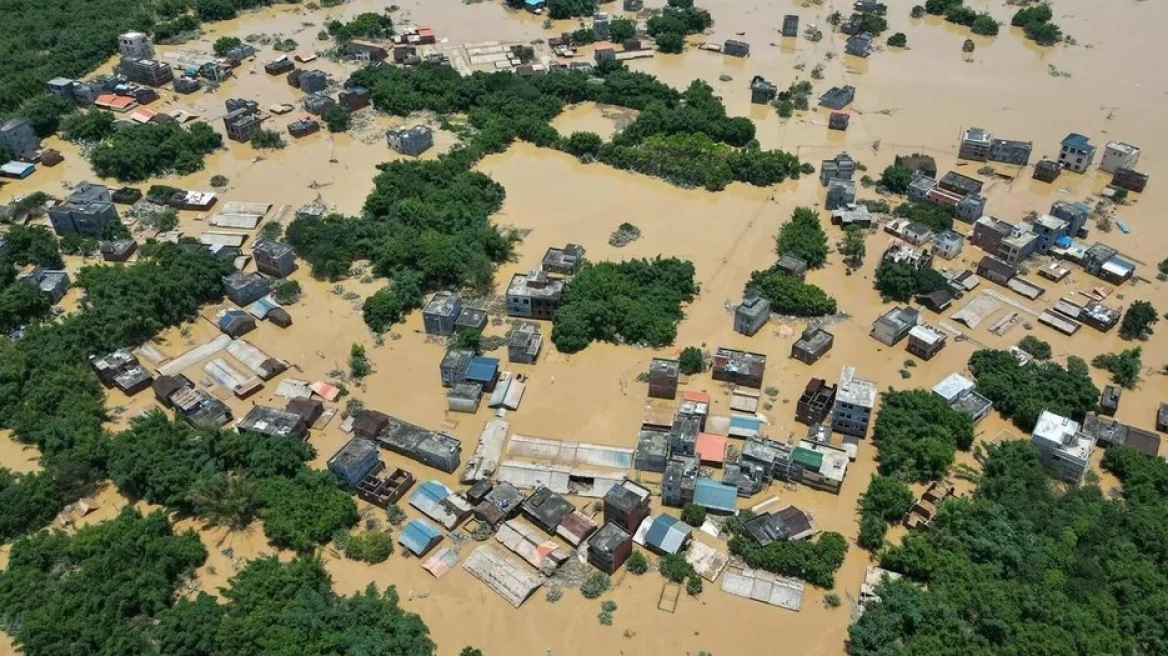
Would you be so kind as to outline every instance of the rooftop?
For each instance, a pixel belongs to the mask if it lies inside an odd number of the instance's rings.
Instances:
[[[649,375],[653,377],[662,376],[669,378],[677,378],[679,373],[679,364],[678,360],[659,358],[652,358],[649,367]]]
[[[813,353],[817,353],[833,341],[833,335],[820,327],[813,330],[809,328],[803,332],[799,340],[797,340],[795,346],[800,349]]]
[[[1084,135],[1076,133],[1069,133],[1061,142],[1060,146],[1079,149],[1086,149],[1090,148],[1089,139]]]
[[[916,325],[919,320],[919,312],[911,307],[905,306],[898,306],[889,310],[877,320],[892,325],[897,332],[899,332]]]
[[[988,130],[976,127],[966,128],[963,138],[963,141],[977,142],[980,143],[989,144],[991,140],[991,135]]]
[[[973,381],[958,373],[952,373],[932,388],[932,391],[947,402],[952,402],[967,391],[974,389],[975,385]]]
[[[265,406],[255,405],[237,425],[238,430],[270,436],[284,436],[298,434],[303,428],[303,422],[299,415],[282,410]]]
[[[849,458],[846,451],[827,444],[805,440],[801,440],[791,455],[795,461],[807,460],[814,460],[818,462],[818,471],[826,479],[836,481],[842,481],[845,476]]]
[[[853,366],[848,365],[843,368],[837,391],[836,401],[860,407],[873,408],[877,394],[877,384],[871,381],[855,378]]]
[[[553,266],[558,268],[573,269],[580,263],[584,256],[584,248],[577,244],[568,244],[563,248],[551,247],[547,249],[543,258],[543,262],[544,266]]]
[[[1140,152],[1139,148],[1126,142],[1116,141],[1111,141],[1107,143],[1107,148],[1113,150],[1118,151],[1126,155],[1131,155]]]
[[[522,507],[525,512],[537,518],[538,522],[547,527],[556,527],[563,518],[575,510],[574,505],[562,496],[545,487],[540,486],[522,503]]]
[[[1039,417],[1032,434],[1032,439],[1041,440],[1055,445],[1058,450],[1068,453],[1080,459],[1085,459],[1089,456],[1095,440],[1091,437],[1079,431],[1080,427],[1078,422],[1044,409]]]
[[[748,352],[722,347],[718,347],[715,354],[715,367],[725,371],[748,375],[762,376],[766,363],[766,355]]]
[[[662,514],[652,518],[644,538],[645,544],[668,554],[678,553],[689,539],[693,529],[676,518],[669,515]]]
[[[527,273],[517,273],[513,275],[506,294],[513,296],[521,296],[547,298],[558,298],[563,292],[563,280],[549,277],[544,271],[534,270]]]
[[[947,334],[937,329],[927,325],[918,325],[909,330],[909,334],[910,338],[922,342],[928,346],[932,346],[945,340],[947,336]]]
[[[458,295],[449,291],[439,291],[434,294],[426,304],[423,313],[428,315],[453,316],[457,311],[461,301]]]
[[[604,502],[611,505],[622,512],[627,513],[648,504],[651,500],[651,491],[632,481],[626,480],[624,482],[609,489],[604,498]]]
[[[622,545],[632,540],[632,536],[626,531],[618,525],[610,522],[606,524],[602,527],[593,535],[588,544],[590,549],[596,551],[606,554],[612,554]]]

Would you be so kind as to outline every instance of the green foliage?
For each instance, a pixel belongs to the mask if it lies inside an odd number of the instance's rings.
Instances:
[[[873,438],[878,451],[879,472],[884,476],[921,481],[941,479],[953,463],[956,449],[969,450],[973,439],[973,424],[969,416],[948,406],[944,400],[928,391],[918,389],[905,391],[889,391],[883,394],[881,406],[874,425]]]
[[[1054,362],[1033,362],[1028,365],[1020,365],[1008,351],[980,350],[973,353],[969,361],[969,369],[974,375],[978,390],[994,403],[994,408],[1025,432],[1032,430],[1042,409],[1081,421],[1087,412],[1095,408],[1100,392],[1091,381],[1087,364],[1080,358],[1069,356],[1066,369]]]
[[[8,245],[8,251],[6,257],[17,266],[35,265],[41,267],[57,269],[63,267],[63,261],[60,256],[59,243],[55,235],[48,229],[42,226],[28,226],[12,225],[4,235]]]
[[[695,527],[701,527],[705,520],[707,513],[706,509],[702,506],[692,503],[686,503],[681,510],[681,520],[688,525]]]
[[[861,519],[859,532],[857,538],[857,544],[863,549],[870,551],[877,551],[884,547],[888,524],[877,516],[873,515],[863,515]]]
[[[1168,465],[1123,447],[1108,448],[1103,465],[1121,480],[1125,500],[1110,502],[1096,485],[1057,491],[1047,479],[1034,448],[1025,442],[1012,440],[991,448],[979,485],[973,497],[950,500],[941,507],[930,531],[910,532],[901,544],[883,552],[880,565],[916,579],[885,583],[878,591],[882,601],[871,606],[850,629],[848,653],[854,656],[883,656],[894,644],[898,653],[927,654],[1138,654],[1167,643],[1168,628],[1152,619],[1165,613],[1164,591],[1168,589],[1163,537],[1168,516],[1164,493],[1168,488]],[[1044,612],[1032,613],[1038,599]]]
[[[178,215],[176,209],[167,207],[157,210],[152,210],[144,212],[139,216],[139,222],[143,227],[157,230],[162,232],[173,230],[178,226]]]
[[[460,652],[459,656],[484,656],[482,651],[478,649],[467,646]]]
[[[658,571],[667,579],[675,583],[681,583],[695,573],[692,565],[686,561],[684,554],[669,554],[661,557],[658,562]]]
[[[22,102],[15,112],[15,115],[27,119],[31,127],[38,137],[44,138],[56,133],[60,125],[62,118],[76,111],[76,106],[71,102],[52,95],[35,95]]]
[[[887,21],[884,17],[874,13],[868,12],[857,12],[852,14],[852,19],[859,18],[860,32],[877,36],[888,29]]]
[[[683,52],[686,42],[685,35],[679,32],[662,32],[655,38],[655,42],[659,51],[667,54],[677,54]]]
[[[187,128],[174,123],[162,124],[152,123],[127,127],[118,131],[109,139],[90,151],[89,160],[95,172],[102,177],[111,177],[123,182],[140,181],[172,170],[181,175],[189,174],[203,169],[205,155],[220,147],[223,138],[205,123],[197,122]]]
[[[260,129],[251,135],[250,142],[255,149],[282,149],[287,145],[283,138],[282,134],[274,130]]]
[[[857,269],[862,266],[866,253],[865,232],[857,226],[848,226],[844,231],[842,240],[837,245],[837,249],[844,258],[844,262],[849,269]]]
[[[824,532],[815,540],[777,541],[763,547],[749,537],[737,535],[730,540],[729,547],[731,553],[742,558],[749,567],[761,569],[780,575],[798,578],[822,588],[834,587],[834,573],[842,564],[848,548],[847,540],[837,532]]]
[[[952,23],[967,26],[971,26],[977,18],[977,11],[962,4],[958,4],[951,7],[946,11],[945,16],[946,21]]]
[[[274,286],[273,295],[278,304],[284,305],[290,305],[295,303],[301,298],[302,292],[302,288],[299,282],[295,280],[286,279],[281,281]]]
[[[692,574],[686,578],[686,592],[691,596],[696,596],[702,593],[703,589],[703,585],[702,578],[696,574]]]
[[[898,47],[902,48],[907,46],[907,36],[902,32],[896,32],[887,39],[887,45],[891,47]]]
[[[1011,19],[1011,26],[1022,27],[1026,36],[1040,45],[1053,45],[1062,39],[1061,29],[1050,21],[1053,14],[1048,4],[1042,3],[1033,6],[1020,9]]]
[[[0,602],[4,623],[22,652],[31,656],[78,653],[149,653],[150,645],[140,628],[169,607],[181,580],[206,560],[207,552],[194,532],[176,535],[161,511],[144,517],[130,507],[111,520],[80,529],[72,537],[61,532],[39,532],[14,543],[7,569],[0,575]]]
[[[893,213],[898,217],[907,218],[912,221],[923,224],[929,227],[935,232],[952,229],[955,210],[949,206],[931,203],[906,202],[896,207]]]
[[[590,132],[573,132],[563,143],[562,147],[567,152],[579,158],[590,157],[595,158],[604,144],[603,139],[597,134]]]
[[[790,254],[803,259],[810,268],[819,268],[825,264],[828,250],[826,235],[823,231],[817,211],[807,207],[797,207],[793,213],[791,219],[781,227],[776,240],[778,255]]]
[[[679,370],[682,374],[691,375],[701,373],[704,368],[704,356],[702,351],[699,347],[689,346],[683,349],[679,358]]]
[[[917,19],[921,18],[925,15],[926,11],[924,6],[920,5],[914,5],[910,11],[911,18]]]
[[[367,298],[363,305],[363,317],[368,327],[375,332],[382,333],[392,325],[401,322],[405,313],[422,306],[422,283],[420,274],[412,270],[402,269],[394,277],[390,284]]]
[[[571,33],[571,41],[574,46],[582,46],[594,43],[596,40],[595,36],[591,28],[587,27],[583,27],[576,30]]]
[[[1044,23],[1049,21],[1053,18],[1053,13],[1049,5],[1045,3],[1038,3],[1031,6],[1020,8],[1014,15],[1011,20],[1011,25],[1015,27],[1024,27],[1029,24],[1034,23]]]
[[[364,346],[354,343],[351,347],[349,359],[350,376],[357,379],[363,378],[372,372],[372,366],[367,357]]]
[[[609,39],[615,43],[622,43],[627,40],[635,38],[636,34],[636,24],[635,20],[620,18],[611,20],[609,27]]]
[[[885,168],[879,180],[879,185],[887,189],[892,193],[901,194],[906,193],[913,179],[914,171],[910,168],[906,166],[893,164]],[[889,45],[893,45],[890,40]]]
[[[885,522],[899,521],[908,511],[914,502],[915,497],[912,491],[903,481],[891,476],[874,475],[870,481],[867,489],[860,497],[859,504],[863,514],[874,516]]]
[[[591,573],[581,584],[580,589],[582,596],[588,599],[596,599],[609,589],[611,581],[609,576],[602,572],[597,571]]]
[[[641,551],[634,550],[626,561],[625,566],[629,573],[636,575],[642,575],[646,573],[648,569],[648,561]]]
[[[153,36],[156,42],[163,43],[174,41],[196,32],[200,26],[200,20],[196,15],[184,14],[173,19],[155,24],[153,31]]]
[[[834,593],[829,593],[824,596],[824,604],[829,608],[838,608],[842,603],[840,598],[838,594]]]
[[[953,7],[958,7],[962,5],[963,0],[927,0],[925,7],[926,12],[932,15],[946,15]]]
[[[945,279],[938,273],[930,268],[920,269],[908,262],[885,261],[880,264],[875,273],[874,280],[876,289],[880,292],[883,299],[887,301],[909,301],[916,295],[936,291],[945,287]]]
[[[346,24],[336,20],[330,21],[325,25],[328,31],[338,42],[342,43],[361,38],[383,39],[392,36],[394,32],[392,19],[386,13],[365,12],[358,15]]]
[[[482,335],[481,331],[475,330],[464,330],[456,335],[453,344],[454,347],[468,349],[476,354],[481,354],[482,350]]]
[[[668,53],[680,53],[684,48],[686,35],[700,33],[712,26],[713,20],[710,14],[704,10],[697,9],[690,3],[680,3],[674,2],[670,4],[671,10],[660,15],[651,17],[647,22],[646,26],[648,34],[655,40],[660,51]]]
[[[811,317],[834,314],[837,310],[836,300],[814,284],[807,283],[802,280],[773,269],[754,271],[746,285],[746,290],[755,289],[771,303],[771,311],[783,315]]]
[[[84,112],[79,112],[66,117],[62,123],[62,135],[66,140],[77,143],[98,142],[105,140],[115,133],[113,113],[99,110],[91,110]]]
[[[350,559],[373,564],[384,562],[392,554],[394,549],[392,536],[388,532],[374,530],[358,535],[350,536],[344,548],[345,557]]]
[[[215,54],[221,57],[225,56],[228,52],[234,48],[241,46],[243,42],[239,38],[231,36],[224,36],[217,39],[213,45],[213,50]]]
[[[1052,355],[1052,350],[1049,343],[1032,335],[1027,335],[1018,342],[1017,347],[1039,360],[1049,360]]]
[[[1134,389],[1140,378],[1141,366],[1141,347],[1135,347],[1118,353],[1106,353],[1096,356],[1092,361],[1092,365],[1107,370],[1112,376],[1112,381],[1126,389]]]
[[[405,512],[395,503],[387,507],[387,521],[394,526],[400,526],[407,518]]]
[[[212,474],[205,471],[195,480],[186,497],[194,513],[211,525],[228,527],[234,530],[239,530],[248,526],[259,513],[260,507],[257,497],[255,479],[243,474],[233,475],[221,473]]]
[[[352,122],[352,118],[350,112],[340,107],[331,107],[323,113],[322,117],[330,133],[336,133],[344,132],[350,129]]]
[[[187,656],[225,654],[244,656],[293,653],[306,655],[343,654],[378,654],[386,656],[433,656],[435,649],[425,625],[418,616],[401,610],[396,591],[391,587],[380,593],[374,585],[351,597],[341,597],[334,592],[330,578],[319,558],[301,557],[284,564],[273,556],[250,561],[223,591],[225,603],[216,605],[213,599],[200,597],[194,604],[180,602],[163,613],[159,625],[152,630],[152,638],[162,645],[171,645],[161,653]]]
[[[230,0],[195,0],[194,5],[197,16],[204,21],[216,21],[229,20],[237,16],[237,12],[234,6]]]
[[[548,0],[546,6],[550,19],[559,20],[580,17],[591,17],[595,12],[597,8],[597,3],[593,0]]]
[[[975,18],[970,26],[972,33],[985,36],[996,36],[999,31],[999,24],[989,13],[979,13]]]
[[[586,263],[574,278],[566,284],[561,302],[555,314],[551,338],[557,349],[565,353],[579,352],[593,341],[620,342],[661,347],[672,343],[676,335],[677,324],[683,317],[681,303],[691,301],[698,291],[692,263],[674,258],[657,258],[651,260],[637,259],[620,262]]]
[[[13,283],[0,289],[0,334],[6,335],[11,331],[35,319],[42,318],[48,315],[52,307],[49,297],[35,285],[27,282]]]
[[[257,496],[262,507],[260,515],[264,522],[264,531],[272,545],[302,552],[310,551],[315,545],[327,543],[336,531],[352,526],[358,519],[355,502],[352,497],[340,489],[334,476],[327,472],[303,470],[294,479],[278,477],[262,480],[257,487]]]
[[[1123,339],[1141,339],[1152,333],[1152,326],[1159,321],[1159,317],[1151,302],[1137,300],[1132,303],[1126,311],[1120,324],[1119,333]]]

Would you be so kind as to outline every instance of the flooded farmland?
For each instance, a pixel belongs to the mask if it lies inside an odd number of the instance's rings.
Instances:
[[[1003,138],[1034,140],[1034,159],[1057,156],[1059,141],[1070,132],[1083,133],[1099,146],[1114,138],[1139,145],[1150,186],[1114,212],[1131,230],[1091,233],[1140,265],[1137,280],[1115,289],[1075,267],[1038,302],[1021,304],[1039,312],[1061,295],[1103,287],[1113,307],[1148,299],[1161,310],[1168,306],[1168,284],[1155,280],[1155,264],[1168,256],[1168,233],[1157,210],[1168,196],[1168,132],[1159,128],[1168,90],[1168,72],[1130,62],[1148,60],[1168,15],[1164,4],[1132,1],[1106,7],[1088,0],[1054,0],[1055,19],[1076,44],[1038,48],[1008,23],[1014,7],[981,1],[969,3],[1006,23],[998,37],[974,37],[975,52],[961,53],[968,31],[935,17],[909,19],[910,3],[890,3],[889,32],[905,32],[909,49],[885,49],[864,60],[842,54],[844,36],[827,31],[826,15],[842,5],[706,0],[715,28],[690,43],[740,38],[752,43],[751,57],[742,60],[696,49],[629,63],[680,88],[699,77],[713,86],[731,113],[754,119],[761,147],[785,149],[814,164],[846,150],[874,177],[898,155],[917,151],[935,157],[940,171],[958,170],[972,176],[977,163],[960,168],[955,156],[961,128],[977,125]],[[849,274],[837,253],[807,277],[836,298],[843,315],[827,328],[836,336],[833,351],[810,367],[787,357],[805,323],[776,317],[753,338],[732,332],[732,312],[752,271],[774,264],[774,235],[798,205],[822,207],[824,191],[815,174],[763,189],[735,183],[721,193],[686,189],[521,142],[477,166],[508,191],[495,222],[523,232],[514,260],[499,267],[494,283],[500,291],[512,274],[537,268],[547,247],[579,243],[593,261],[664,255],[692,260],[702,293],[686,308],[674,347],[659,350],[598,343],[573,356],[557,353],[548,341],[536,365],[509,365],[530,380],[521,409],[508,415],[512,433],[634,448],[648,387],[639,380],[653,357],[673,357],[685,346],[738,348],[768,355],[764,387],[777,388],[764,433],[781,442],[806,430],[794,421],[795,401],[812,375],[834,382],[845,364],[883,390],[933,386],[951,372],[963,372],[970,354],[979,347],[1006,348],[1031,333],[1051,343],[1056,360],[1129,348],[1116,334],[1085,329],[1068,338],[1028,316],[1001,337],[985,329],[1007,309],[948,344],[935,358],[908,367],[904,346],[886,347],[867,336],[872,322],[890,308],[872,288],[873,272],[891,236],[878,231],[868,237],[866,264]],[[405,608],[422,616],[444,656],[473,644],[489,656],[616,654],[843,654],[849,615],[870,557],[853,542],[831,592],[809,586],[799,613],[724,594],[711,582],[700,597],[682,596],[673,613],[658,609],[663,578],[617,574],[610,598],[618,604],[612,627],[598,625],[597,604],[570,590],[555,604],[539,592],[517,610],[458,567],[438,580],[400,552],[376,566],[343,559],[327,548],[323,554],[338,591],[349,595],[371,584],[396,586]],[[286,330],[263,321],[246,339],[296,367],[284,376],[320,381],[345,368],[351,343],[367,346],[374,373],[348,388],[369,407],[460,438],[465,462],[492,410],[450,414],[437,370],[445,345],[425,335],[417,311],[377,344],[362,321],[360,303],[385,282],[357,275],[336,283],[314,280],[304,265],[293,276],[306,292],[289,310],[296,322]],[[233,142],[207,158],[205,171],[147,182],[207,190],[212,174],[230,179],[219,199],[273,203],[275,215],[316,200],[345,215],[359,213],[379,163],[401,157],[385,145],[386,128],[423,122],[439,128],[437,116],[390,117],[368,110],[349,134],[318,133],[272,152]],[[542,18],[508,11],[497,2],[403,0],[394,20],[431,25],[447,43],[545,39],[576,27],[576,21],[557,21],[545,30]],[[987,214],[1013,222],[1056,201],[1094,199],[1111,177],[1093,168],[1083,175],[1064,173],[1052,185],[1031,179],[1030,171],[998,166],[999,176],[986,179]],[[209,26],[201,40],[176,47],[207,50],[218,36],[283,35],[311,48],[325,20],[384,10],[384,3],[356,0],[328,10],[282,5]],[[738,505],[746,508],[774,497],[810,512],[816,529],[857,536],[856,502],[876,467],[874,447],[865,440],[838,495],[776,484]],[[214,92],[179,97],[167,92],[152,108],[183,109],[221,129],[224,98],[247,97],[264,106],[299,102],[301,93],[261,69],[277,53],[266,47]],[[845,83],[858,89],[847,132],[829,132],[823,107],[782,120],[771,107],[750,104],[749,79],[760,74],[781,87],[808,76],[816,63],[824,66],[824,80],[814,80],[815,94]],[[178,527],[198,530],[211,555],[188,590],[215,592],[249,558],[273,553],[258,523],[237,533],[184,519]],[[1125,392],[1116,419],[1151,430],[1157,405],[1167,399],[1168,328],[1143,343],[1145,372],[1139,388]],[[98,180],[75,146],[53,137],[44,143],[64,153],[66,162],[0,188],[6,198],[38,190],[62,197],[77,182]],[[608,139],[632,117],[620,109],[585,104],[569,108],[552,123],[563,134],[586,129]],[[219,333],[207,318],[163,334],[154,345],[171,358]],[[310,436],[319,469],[346,440],[339,417]],[[38,457],[0,431],[0,464],[16,472],[35,471]],[[730,389],[704,373],[692,377],[681,387],[711,393],[711,415],[728,415]],[[113,391],[114,430],[155,404],[148,391],[129,399]],[[789,12],[826,30],[820,42],[779,37],[778,27]],[[95,510],[77,523],[106,520],[128,502],[110,484],[92,502]],[[1021,436],[1017,429],[993,413],[977,426],[979,442]],[[383,451],[385,462],[456,488],[457,478]],[[247,401],[225,397],[238,417],[254,404],[283,405],[273,380]],[[637,225],[642,237],[618,249],[608,237],[623,221]],[[969,244],[958,258],[938,265],[972,269],[983,252]],[[355,65],[321,59],[318,64],[340,84]],[[206,226],[196,212],[181,212],[180,230],[195,236]],[[432,158],[456,144],[456,135],[437,129]],[[360,502],[363,515],[385,524],[384,512]],[[831,609],[822,600],[827,592],[838,593],[845,606]],[[502,321],[488,323],[486,335],[503,335],[509,327]],[[946,322],[961,301],[941,317],[924,312],[929,323]],[[724,549],[725,542],[698,532],[698,539]],[[1107,374],[1093,368],[1091,377],[1102,388]],[[826,226],[831,244],[841,237],[838,227]],[[591,499],[572,498],[578,508],[590,508]],[[959,464],[976,465],[970,454],[959,454]],[[272,118],[278,129],[295,115]],[[72,271],[87,263],[69,257]],[[1116,481],[1100,475],[1105,490]]]

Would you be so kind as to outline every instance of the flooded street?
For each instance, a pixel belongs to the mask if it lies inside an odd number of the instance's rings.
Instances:
[[[1155,281],[1155,264],[1168,256],[1168,233],[1156,208],[1168,200],[1168,132],[1160,127],[1168,86],[1168,71],[1131,63],[1148,60],[1168,15],[1168,4],[1128,1],[1107,7],[1088,0],[1054,0],[1054,20],[1078,45],[1038,48],[1008,24],[1014,6],[971,1],[1004,23],[999,37],[972,37],[978,47],[970,56],[960,51],[969,31],[934,17],[909,19],[910,2],[891,2],[888,33],[905,32],[909,49],[886,49],[865,60],[843,55],[844,36],[827,32],[832,5],[705,0],[716,22],[709,37],[694,36],[686,53],[636,60],[629,65],[682,88],[695,78],[705,79],[722,97],[730,114],[753,118],[762,147],[789,150],[815,165],[846,150],[876,179],[897,153],[934,155],[941,173],[956,169],[973,177],[977,162],[954,169],[962,127],[982,126],[1002,138],[1034,141],[1034,161],[1057,157],[1059,141],[1070,132],[1084,133],[1101,149],[1112,138],[1140,146],[1139,170],[1151,176],[1146,194],[1136,194],[1115,213],[1131,233],[1092,231],[1087,243],[1102,240],[1139,264],[1138,277],[1108,297],[1108,306],[1125,306],[1140,298],[1168,311],[1168,285]],[[513,434],[635,447],[648,385],[637,380],[653,357],[674,356],[685,346],[740,348],[769,356],[764,386],[779,389],[764,433],[780,442],[806,433],[794,420],[795,402],[811,376],[836,382],[845,364],[884,390],[933,386],[952,372],[961,372],[976,348],[1007,348],[1029,333],[1051,343],[1056,359],[1123,350],[1133,344],[1087,328],[1068,338],[1029,317],[1001,337],[986,330],[1006,308],[925,363],[868,337],[872,321],[888,310],[872,287],[872,275],[891,236],[879,231],[868,237],[864,267],[848,275],[838,253],[807,277],[837,299],[844,318],[826,328],[835,335],[834,349],[811,367],[787,357],[804,323],[775,318],[752,338],[732,332],[732,312],[752,271],[774,264],[774,235],[798,205],[823,207],[824,190],[815,174],[765,189],[735,183],[719,194],[687,189],[521,142],[477,165],[508,192],[496,222],[526,232],[513,260],[500,267],[495,280],[500,290],[513,273],[535,268],[550,245],[582,244],[593,261],[664,255],[692,260],[702,292],[687,308],[674,347],[658,350],[598,343],[571,357],[554,351],[545,323],[545,346],[536,365],[507,365],[531,379],[520,410],[507,415]],[[517,610],[459,567],[437,580],[398,550],[385,564],[368,565],[323,553],[339,593],[352,594],[372,583],[397,586],[404,607],[423,616],[443,656],[472,644],[489,656],[745,654],[842,655],[850,613],[870,557],[853,543],[858,531],[856,503],[876,468],[874,446],[866,439],[838,495],[777,484],[738,505],[747,508],[775,496],[812,514],[816,530],[842,532],[851,546],[834,588],[845,606],[828,609],[822,590],[808,586],[801,611],[793,612],[723,594],[713,582],[696,598],[683,595],[674,613],[658,610],[662,576],[618,574],[609,597],[618,604],[612,627],[597,623],[598,604],[569,589],[558,603],[546,602],[542,589]],[[365,344],[375,371],[349,391],[369,407],[462,439],[464,463],[491,412],[483,405],[476,415],[449,413],[438,370],[445,344],[422,333],[421,312],[414,312],[377,346],[361,318],[361,302],[385,283],[358,275],[335,284],[312,279],[305,265],[293,275],[306,292],[289,310],[295,324],[286,331],[264,321],[244,339],[296,367],[282,376],[321,381],[346,368],[351,343]],[[319,133],[272,152],[229,141],[196,174],[144,182],[207,190],[212,174],[229,177],[219,201],[272,202],[271,218],[317,199],[341,214],[359,213],[379,163],[399,158],[384,142],[387,127],[437,121],[436,116],[386,117],[366,109],[349,135]],[[577,21],[559,21],[545,31],[542,18],[507,11],[497,2],[402,0],[394,21],[430,25],[448,43],[544,39],[577,27]],[[1045,213],[1054,200],[1087,200],[1111,180],[1094,166],[1084,175],[1065,172],[1051,185],[1000,164],[998,172],[1018,177],[986,179],[987,214],[1015,223],[1031,211]],[[311,49],[326,20],[384,11],[385,3],[355,0],[339,7],[319,10],[283,5],[210,26],[200,40],[176,48],[207,50],[218,36],[284,35]],[[269,45],[215,92],[176,97],[168,90],[152,110],[183,108],[222,130],[223,100],[233,97],[256,99],[261,106],[299,102],[303,93],[264,73],[262,63],[277,56]],[[843,83],[858,88],[847,132],[828,131],[823,107],[780,120],[773,107],[750,104],[749,80],[760,74],[783,89],[822,63],[825,79],[814,81],[814,96]],[[198,530],[211,555],[190,588],[215,592],[247,559],[271,553],[258,522],[238,533],[183,520],[177,527]],[[1143,346],[1144,378],[1137,389],[1124,392],[1117,420],[1152,430],[1158,403],[1168,400],[1168,379],[1159,372],[1168,360],[1168,328],[1163,325]],[[61,150],[67,160],[0,189],[5,199],[39,189],[59,197],[81,180],[98,180],[74,146],[52,137],[43,145]],[[585,104],[569,108],[552,123],[563,134],[587,129],[609,138],[634,115],[618,108]],[[154,346],[171,357],[218,334],[210,320],[162,334]],[[1075,267],[1060,284],[1042,280],[1047,295],[1027,306],[1040,311],[1074,290],[1112,287]],[[16,472],[37,471],[39,457],[0,430],[0,463]],[[111,392],[112,431],[155,404],[149,390],[131,399]],[[337,418],[310,436],[319,469],[347,439]],[[711,392],[711,415],[728,415],[730,389],[705,374],[693,376],[682,388]],[[777,30],[788,12],[825,30],[822,42],[781,38]],[[739,59],[699,50],[692,44],[729,38],[750,41],[752,57]],[[383,451],[383,461],[458,489],[457,478]],[[83,523],[107,519],[128,502],[108,485]],[[275,395],[277,378],[248,400],[226,399],[238,418],[253,404],[284,406]],[[1022,434],[994,413],[977,425],[979,442]],[[621,249],[608,244],[609,235],[623,222],[635,223],[643,236]],[[972,269],[983,252],[968,244],[958,259],[935,265]],[[341,84],[355,63],[313,62]],[[180,212],[180,230],[195,237],[205,227],[194,212]],[[992,283],[986,282],[940,317],[922,309],[922,318],[935,326]],[[454,146],[456,135],[437,130],[432,158]],[[264,124],[281,133],[300,110]],[[385,524],[384,513],[360,502],[363,514]],[[842,236],[821,211],[831,245]],[[494,320],[485,333],[503,336],[508,325]],[[1107,383],[1107,373],[1091,369],[1097,387]],[[725,543],[702,533],[699,539],[725,548]],[[975,465],[971,454],[958,454],[958,463]],[[1100,471],[1104,491],[1117,484]],[[572,499],[582,509],[592,500]]]

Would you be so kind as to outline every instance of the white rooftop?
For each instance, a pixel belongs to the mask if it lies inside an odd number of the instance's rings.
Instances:
[[[932,388],[933,392],[942,398],[947,402],[951,402],[959,396],[969,390],[975,388],[975,383],[971,380],[958,373],[952,373]]]
[[[918,325],[909,330],[910,339],[915,339],[924,343],[929,346],[931,346],[939,342],[944,341],[947,336],[946,333],[927,325]]]
[[[1052,444],[1058,449],[1080,459],[1085,459],[1089,456],[1094,445],[1094,439],[1079,432],[1080,424],[1073,420],[1049,411],[1045,410],[1040,414],[1032,435],[1032,439],[1045,441]]]
[[[843,368],[836,396],[837,401],[861,407],[872,408],[875,402],[877,391],[876,382],[855,378],[853,366],[848,365]]]
[[[1136,146],[1120,141],[1112,141],[1107,143],[1107,149],[1118,151],[1126,155],[1129,155],[1140,152],[1140,149]]]

